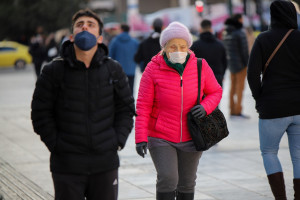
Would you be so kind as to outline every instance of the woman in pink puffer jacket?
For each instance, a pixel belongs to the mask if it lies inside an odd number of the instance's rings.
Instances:
[[[202,58],[201,89],[201,99],[204,94],[205,98],[199,103],[202,105],[196,105],[198,88],[197,58],[193,52],[188,49],[192,43],[191,35],[188,29],[182,24],[177,22],[173,22],[161,33],[160,43],[163,48],[161,52],[154,56],[147,66],[144,72],[141,80],[137,102],[137,115],[135,127],[136,149],[139,155],[143,157],[148,147],[157,172],[157,182],[156,187],[157,195],[157,199],[174,199],[177,192],[177,199],[187,200],[193,199],[197,168],[202,152],[197,152],[192,141],[187,125],[187,113],[192,109],[193,114],[199,118],[211,113],[216,108],[220,101],[222,96],[222,88],[218,83],[211,69],[206,61]]]

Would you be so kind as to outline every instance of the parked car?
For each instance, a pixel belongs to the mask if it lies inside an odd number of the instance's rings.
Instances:
[[[28,51],[29,47],[16,42],[10,41],[1,41],[0,44],[0,67],[9,67],[13,66],[17,69],[23,69],[27,66],[26,65],[31,63],[32,62],[32,58]]]

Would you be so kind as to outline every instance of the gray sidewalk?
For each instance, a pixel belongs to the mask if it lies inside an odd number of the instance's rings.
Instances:
[[[49,152],[39,138],[33,131],[30,118],[30,104],[35,82],[35,76],[31,65],[26,70],[16,71],[12,69],[0,69],[0,194],[7,196],[19,192],[19,196],[10,197],[5,199],[49,199],[54,194],[51,176],[49,169]],[[259,150],[257,119],[257,115],[254,108],[254,103],[247,84],[244,96],[244,113],[251,116],[251,120],[230,119],[228,113],[229,77],[227,73],[224,85],[224,94],[220,106],[227,119],[230,133],[229,137],[216,146],[203,154],[199,164],[195,199],[200,200],[267,200],[272,198]],[[120,152],[121,166],[119,172],[119,200],[155,200],[155,193],[156,173],[149,154],[144,159],[138,156],[135,151],[134,136],[134,130],[129,138],[125,149]],[[279,154],[285,174],[285,180],[289,200],[293,199],[292,181],[293,177],[292,166],[287,144],[287,138],[285,134]],[[141,76],[138,72],[136,82],[138,83]]]

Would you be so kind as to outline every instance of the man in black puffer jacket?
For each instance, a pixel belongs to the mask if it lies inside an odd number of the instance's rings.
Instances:
[[[213,32],[212,27],[211,21],[206,19],[204,19],[201,23],[201,34],[200,32],[199,40],[195,41],[191,47],[191,50],[195,52],[196,57],[200,58],[204,58],[208,63],[212,69],[217,80],[220,85],[222,86],[224,75],[227,67],[226,52],[225,48],[222,42],[217,39],[212,33]]]
[[[41,75],[37,81],[35,90],[33,95],[31,116],[34,130],[41,138],[51,153],[50,166],[54,183],[55,199],[69,200],[98,199],[108,200],[117,199],[118,189],[118,175],[119,159],[117,151],[124,148],[127,138],[133,127],[134,102],[128,82],[127,77],[118,63],[107,56],[107,49],[102,43],[103,39],[101,35],[103,24],[96,14],[89,10],[80,10],[73,16],[72,23],[73,33],[68,41],[63,44],[61,58],[56,59],[44,67]]]
[[[236,14],[231,18],[230,18],[225,21],[225,30],[223,33],[223,39],[227,54],[228,67],[230,71],[231,75],[230,101],[230,115],[235,117],[249,118],[242,114],[242,100],[244,87],[247,71],[247,64],[249,55],[248,50],[248,45],[247,38],[245,33],[242,29],[243,25],[242,23],[243,19],[241,14]]]

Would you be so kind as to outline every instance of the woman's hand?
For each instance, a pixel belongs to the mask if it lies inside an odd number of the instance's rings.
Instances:
[[[136,150],[139,155],[144,158],[144,155],[147,154],[147,142],[140,142],[142,143],[137,143],[136,146]]]
[[[191,109],[192,115],[195,117],[193,118],[199,119],[205,116],[206,116],[207,113],[206,112],[203,106],[201,105],[197,105],[195,106]]]

